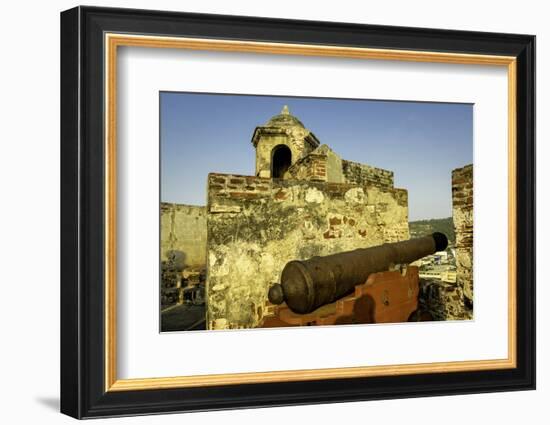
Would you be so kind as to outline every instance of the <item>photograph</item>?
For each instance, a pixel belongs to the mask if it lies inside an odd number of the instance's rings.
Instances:
[[[62,11],[51,33],[60,57],[56,84],[40,84],[45,89],[60,87],[60,121],[46,114],[44,124],[60,126],[59,167],[19,142],[30,165],[16,170],[28,177],[30,189],[19,194],[47,194],[37,190],[33,161],[57,170],[60,187],[60,261],[49,261],[60,273],[60,288],[34,300],[60,313],[48,326],[61,334],[59,347],[51,353],[59,369],[41,367],[41,373],[55,372],[60,412],[77,419],[191,412],[218,417],[221,410],[293,407],[276,422],[301,423],[296,417],[340,419],[354,414],[352,402],[369,402],[369,418],[385,421],[397,399],[413,399],[418,411],[392,409],[402,422],[426,412],[461,422],[450,410],[500,412],[502,418],[520,418],[525,400],[531,412],[544,395],[535,390],[537,375],[536,234],[536,46],[544,19],[529,27],[518,8],[498,12],[504,20],[490,19],[493,8],[471,15],[469,7],[432,17],[404,8],[389,8],[386,15],[338,6],[329,14],[290,2],[287,8],[275,3],[276,13],[236,7],[165,10],[79,6]],[[13,225],[19,245],[8,244],[12,252],[26,252],[20,226]],[[37,212],[22,200],[11,209],[19,216]],[[328,403],[337,403],[346,411],[327,417]],[[22,85],[36,82],[20,72]],[[18,405],[14,413],[27,412],[27,403]],[[520,403],[502,403],[504,395]]]
[[[160,332],[167,332],[438,321],[474,320],[473,246],[473,138],[474,104],[464,103],[417,102],[409,100],[356,99],[160,91],[159,95],[160,161],[160,235],[159,248]]]

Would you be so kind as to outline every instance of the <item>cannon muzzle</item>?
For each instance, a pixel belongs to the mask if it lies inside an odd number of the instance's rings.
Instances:
[[[268,298],[271,303],[278,304],[285,302],[293,312],[303,314],[309,313],[324,305],[334,302],[352,292],[355,286],[366,282],[370,274],[389,270],[392,265],[401,264],[408,264],[433,253],[446,249],[448,242],[447,237],[442,233],[436,232],[429,236],[393,243],[387,243],[379,246],[355,250],[321,257],[317,256],[305,261],[291,261],[286,264],[282,272],[280,284],[275,284],[269,289]]]

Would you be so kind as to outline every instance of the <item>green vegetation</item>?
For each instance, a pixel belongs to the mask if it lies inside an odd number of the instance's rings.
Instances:
[[[422,220],[411,222],[409,222],[409,227],[411,238],[420,237],[428,235],[434,232],[440,232],[445,234],[448,238],[450,243],[455,244],[455,238],[454,227],[452,217],[447,218],[433,219]]]

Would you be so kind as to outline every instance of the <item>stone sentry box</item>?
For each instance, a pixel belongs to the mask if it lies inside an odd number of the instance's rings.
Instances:
[[[282,268],[289,261],[409,239],[407,190],[393,188],[393,172],[342,159],[326,145],[320,145],[318,140],[285,106],[281,113],[255,129],[251,142],[256,150],[256,176],[246,176],[212,173],[208,176],[207,235],[207,325],[209,329],[248,328],[260,325],[266,309],[268,288],[279,279]]]

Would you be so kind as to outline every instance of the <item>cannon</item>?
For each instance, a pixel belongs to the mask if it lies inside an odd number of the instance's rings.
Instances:
[[[395,265],[406,265],[428,255],[446,249],[448,242],[447,237],[442,233],[436,232],[429,236],[367,248],[359,249],[321,257],[317,256],[307,260],[301,261],[296,260],[288,262],[283,269],[280,282],[270,287],[268,294],[268,298],[271,303],[277,305],[285,302],[290,310],[295,313],[304,314],[310,313],[321,307],[334,302],[352,293],[357,285],[365,284],[370,275],[381,272],[385,272]]]

